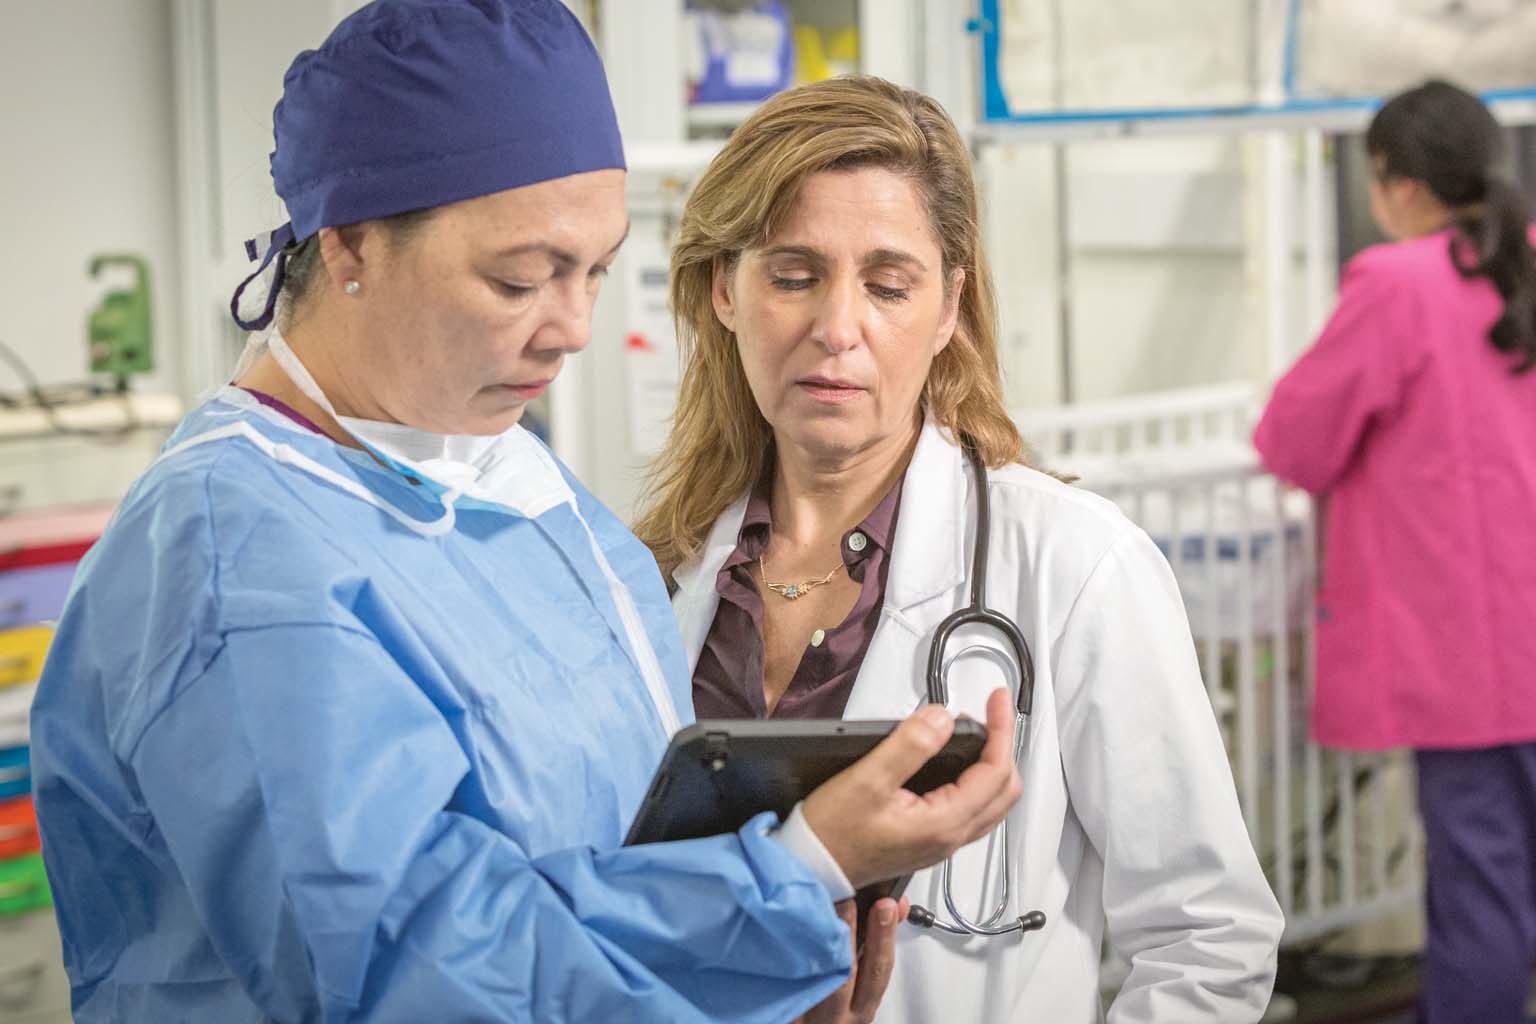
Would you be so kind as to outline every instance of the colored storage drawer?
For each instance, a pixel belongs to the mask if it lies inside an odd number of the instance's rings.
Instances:
[[[58,503],[0,518],[0,568],[7,567],[13,559],[26,560],[35,558],[37,549],[88,544],[103,533],[114,512],[114,502],[86,505]],[[47,446],[37,452],[38,462],[52,466],[54,475],[71,475],[79,472],[76,463],[60,462],[68,454],[56,446]],[[14,455],[24,443],[19,441],[6,447],[5,455]],[[66,464],[71,467],[70,474],[59,474],[59,467]],[[106,447],[98,441],[87,443],[94,448]],[[77,560],[56,557],[53,561]]]
[[[30,748],[25,746],[0,749],[0,800],[30,795],[31,790],[30,759]]]
[[[37,692],[37,682],[12,686],[0,686],[0,749],[29,746],[30,741],[30,708]]]
[[[0,801],[0,861],[40,851],[40,842],[33,800],[29,797]]]
[[[0,572],[0,629],[32,625],[44,620],[56,619],[62,610],[67,593],[76,569],[76,563],[66,563],[10,569]]]
[[[44,660],[53,637],[53,629],[47,626],[29,626],[0,632],[0,686],[10,686],[35,682],[40,676]]]
[[[12,915],[53,905],[41,853],[33,853],[9,860],[0,861],[0,915]]]

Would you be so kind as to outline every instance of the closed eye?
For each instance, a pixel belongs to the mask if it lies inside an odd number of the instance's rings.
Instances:
[[[907,300],[909,293],[908,289],[892,287],[869,283],[868,288],[878,298],[889,301],[898,301]]]
[[[527,297],[535,290],[533,286],[524,285],[493,278],[492,282],[494,287],[500,292],[510,297],[517,298]]]
[[[801,278],[790,278],[774,276],[771,281],[774,287],[787,291],[795,291],[804,290],[811,287],[816,283],[816,279],[811,277]]]

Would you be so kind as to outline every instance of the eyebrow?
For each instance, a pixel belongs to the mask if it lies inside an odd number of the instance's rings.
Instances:
[[[499,250],[493,255],[497,258],[505,258],[533,254],[544,255],[553,263],[562,268],[567,268],[577,265],[580,261],[576,256],[568,251],[546,243],[529,243]],[[630,234],[631,224],[627,219],[623,235],[604,255],[611,256],[616,253]]]
[[[880,248],[866,254],[861,264],[865,267],[890,264],[900,264],[912,266],[920,272],[926,272],[927,268],[925,264],[913,254],[900,250],[888,248]]]
[[[861,261],[861,266],[866,267],[891,264],[908,265],[924,273],[927,269],[926,265],[914,255],[902,250],[890,248],[878,248],[865,254]],[[797,245],[785,245],[768,248],[761,253],[763,258],[778,256],[797,256],[819,264],[827,263],[825,255],[812,247]]]

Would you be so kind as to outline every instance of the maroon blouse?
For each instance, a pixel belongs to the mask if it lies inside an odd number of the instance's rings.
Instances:
[[[766,475],[749,500],[736,547],[717,574],[716,587],[720,602],[693,675],[693,698],[697,718],[766,718],[764,683],[763,601],[755,566],[771,541],[771,475]],[[788,688],[773,712],[775,718],[841,718],[880,617],[902,486],[901,479],[862,522],[843,535],[841,549],[849,577],[861,585],[857,601],[842,624],[825,628],[821,644],[807,646]]]

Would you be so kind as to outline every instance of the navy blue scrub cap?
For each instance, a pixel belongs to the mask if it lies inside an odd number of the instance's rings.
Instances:
[[[599,55],[578,20],[559,0],[376,0],[341,22],[318,49],[300,53],[285,75],[283,95],[274,112],[273,179],[292,220],[269,234],[259,251],[256,239],[245,242],[248,256],[261,264],[237,289],[230,307],[236,323],[250,331],[270,325],[283,280],[287,246],[325,228],[441,205],[584,172],[625,167],[617,121]],[[276,267],[264,310],[255,320],[244,320],[237,309],[242,291],[276,257]]]

